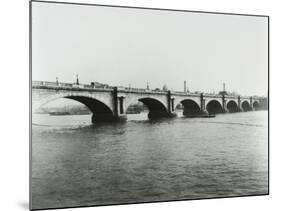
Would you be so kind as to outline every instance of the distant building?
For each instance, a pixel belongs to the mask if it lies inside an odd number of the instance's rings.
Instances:
[[[225,91],[220,91],[219,94],[222,95],[227,95],[229,94]]]
[[[220,91],[219,94],[222,95],[228,95],[227,91],[226,93],[225,83],[223,83],[223,91]]]

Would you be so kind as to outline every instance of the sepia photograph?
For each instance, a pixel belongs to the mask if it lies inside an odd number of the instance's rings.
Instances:
[[[268,135],[269,95],[269,17],[264,15],[222,13],[151,8],[37,1],[30,1],[30,91],[31,105],[30,170],[30,210],[157,202],[248,196],[269,195],[269,139]]]

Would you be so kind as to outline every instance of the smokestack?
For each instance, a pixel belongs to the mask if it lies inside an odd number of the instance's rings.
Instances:
[[[223,91],[225,92],[226,91],[225,87],[225,83],[223,83]]]
[[[186,81],[184,81],[184,92],[186,93],[187,90],[186,85]]]

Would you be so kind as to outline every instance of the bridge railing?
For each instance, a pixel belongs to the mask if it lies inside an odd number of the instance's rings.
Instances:
[[[193,96],[197,96],[201,94],[200,93],[190,92],[185,92],[177,91],[173,91],[172,94],[183,95]]]
[[[32,87],[46,87],[59,88],[57,87],[64,88],[69,88],[67,89],[74,88],[85,89],[90,90],[88,89],[95,90],[102,90],[111,91],[115,88],[114,87],[106,85],[99,85],[85,84],[65,83],[60,82],[40,81],[32,81]],[[165,94],[168,92],[166,91],[160,90],[156,90],[139,88],[125,87],[120,86],[119,85],[118,90],[122,90],[126,92],[135,92],[146,93],[161,94]],[[191,96],[197,97],[202,93],[200,92],[189,92],[175,91],[171,91],[171,93],[176,95]],[[219,94],[207,93],[203,93],[204,97],[208,97],[219,98],[223,96]],[[238,95],[234,95],[230,94],[231,95],[226,95],[226,98],[238,98]],[[240,96],[240,99],[248,99],[251,97],[247,96]],[[261,98],[257,96],[253,96],[252,99],[259,99]]]
[[[67,83],[57,82],[39,81],[32,81],[32,87],[37,87],[35,86],[58,88],[58,87],[63,88],[77,88],[99,90],[112,90],[113,88],[109,86],[103,85],[105,86],[99,85],[100,86],[95,86],[87,84],[81,84]]]
[[[211,97],[220,98],[221,96],[222,95],[210,93],[198,92],[187,92],[175,91],[171,93],[175,94],[182,95],[194,96],[198,96],[202,94],[200,93],[203,93],[203,96],[206,97]]]
[[[124,87],[118,87],[118,90],[122,90],[128,92],[138,92],[145,93],[143,92],[148,93],[153,93],[160,94],[167,93],[167,91],[158,90],[146,89],[140,88]]]
[[[124,87],[118,87],[119,90],[131,91],[140,92],[144,92],[145,90],[146,89],[138,88]]]

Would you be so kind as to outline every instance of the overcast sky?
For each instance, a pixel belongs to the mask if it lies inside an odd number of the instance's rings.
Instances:
[[[145,88],[148,81],[151,88],[162,88],[165,83],[169,89],[183,91],[183,81],[186,80],[190,91],[202,91],[209,92],[222,90],[222,85],[224,81],[228,91],[235,91],[243,95],[267,95],[267,68],[268,64],[267,57],[267,18],[261,17],[194,13],[105,7],[33,2],[32,27],[33,44],[32,55],[33,80],[54,81],[57,76],[61,82],[75,82],[75,74],[79,74],[80,83],[88,83],[95,81],[112,85],[129,86],[140,88]]]

